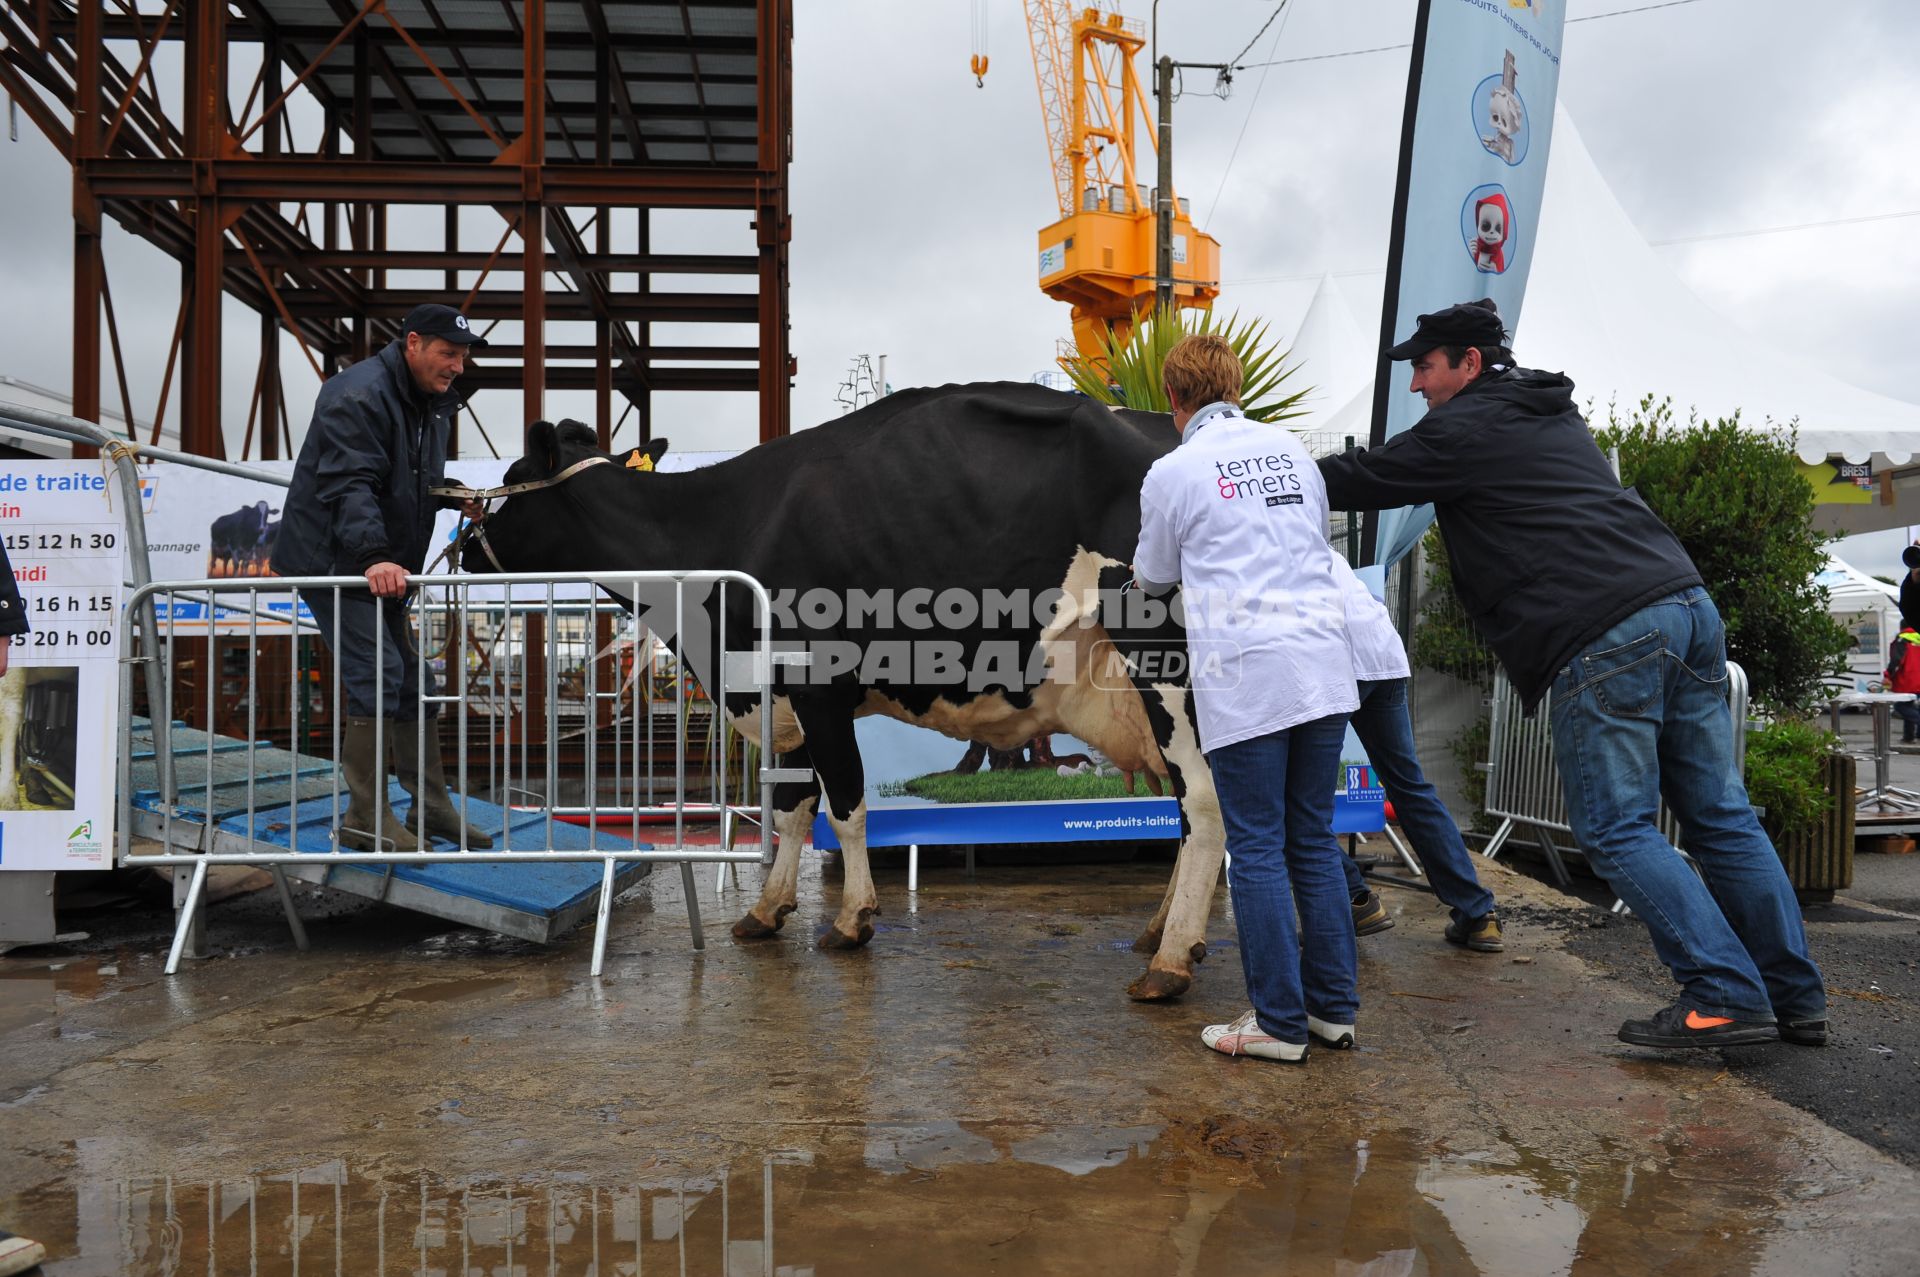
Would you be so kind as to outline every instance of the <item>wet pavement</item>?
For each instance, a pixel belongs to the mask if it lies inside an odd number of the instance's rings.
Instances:
[[[1165,1274],[1228,1271],[1342,1274],[1911,1273],[1920,1241],[1920,1175],[1757,1084],[1742,1060],[1801,1048],[1660,1054],[1615,1042],[1617,1022],[1652,1005],[1639,981],[1576,954],[1590,908],[1497,865],[1487,875],[1511,916],[1506,954],[1472,955],[1441,942],[1442,912],[1422,893],[1387,888],[1399,926],[1362,941],[1360,1048],[1291,1067],[1209,1053],[1196,1032],[1245,1006],[1224,892],[1194,992],[1170,1007],[1130,1004],[1122,990],[1144,961],[1129,948],[1163,890],[1167,865],[1001,864],[968,880],[956,865],[928,865],[911,904],[898,865],[878,874],[884,912],[874,945],[851,955],[812,948],[838,900],[835,874],[809,854],[799,908],[780,940],[740,946],[723,929],[755,896],[757,872],[714,902],[711,871],[700,873],[712,947],[690,950],[677,873],[656,874],[618,906],[604,981],[588,978],[589,932],[549,948],[458,930],[374,906],[313,922],[314,951],[296,955],[267,910],[240,900],[214,907],[211,957],[167,980],[154,922],[96,925],[96,941],[0,957],[0,1224],[49,1244],[48,1273],[556,1273],[823,1274],[840,1272]]]

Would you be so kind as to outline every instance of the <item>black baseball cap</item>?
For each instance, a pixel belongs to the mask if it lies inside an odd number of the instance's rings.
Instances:
[[[453,307],[434,303],[422,303],[409,311],[403,322],[402,335],[419,331],[422,335],[442,338],[453,343],[483,349],[489,343],[472,329],[466,317]]]
[[[1411,360],[1442,346],[1471,347],[1504,347],[1508,339],[1495,304],[1489,297],[1477,301],[1460,303],[1431,314],[1418,315],[1414,336],[1385,351],[1390,360]]]

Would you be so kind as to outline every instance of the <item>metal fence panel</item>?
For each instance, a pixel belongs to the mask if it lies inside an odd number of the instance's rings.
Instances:
[[[1482,855],[1495,858],[1515,831],[1523,826],[1536,830],[1539,844],[1562,887],[1570,881],[1554,835],[1573,840],[1563,784],[1555,760],[1550,726],[1551,694],[1543,699],[1533,717],[1528,717],[1504,670],[1497,670],[1494,679],[1485,811],[1502,822]],[[1727,664],[1733,760],[1736,771],[1744,772],[1750,687],[1745,671],[1731,660]],[[1658,808],[1657,825],[1677,849],[1684,850],[1679,822],[1663,800]]]
[[[447,771],[461,828],[457,837],[430,838],[426,801],[413,801],[406,821],[421,850],[393,850],[388,803],[374,802],[370,851],[342,847],[341,722],[348,708],[337,662],[323,681],[314,636],[340,651],[343,596],[367,590],[363,578],[261,578],[150,583],[135,590],[124,620],[129,661],[121,669],[119,862],[192,868],[167,970],[176,970],[211,864],[242,864],[330,875],[334,866],[560,862],[601,864],[592,973],[601,973],[617,866],[650,862],[680,864],[696,948],[703,942],[692,863],[772,863],[771,777],[786,777],[772,762],[772,611],[765,586],[740,572],[702,571],[414,577],[404,634],[373,611],[374,668],[392,652],[411,660],[422,695],[409,718],[388,718],[384,680],[374,680],[376,788],[400,802],[385,774],[388,743],[412,761],[415,788],[428,793],[426,767],[450,726],[456,762]],[[629,600],[671,592],[672,634],[633,629],[627,659],[603,637],[625,610],[610,602],[560,597],[569,586],[610,587]],[[728,642],[724,618],[743,595],[752,626],[744,661],[719,659],[696,680],[691,671]],[[759,711],[759,741],[730,740],[723,705],[750,692]],[[285,715],[263,721],[263,703],[280,694],[263,676],[263,656],[278,644],[286,670]],[[138,717],[131,670],[137,661],[162,670],[159,701]],[[499,815],[498,847],[468,846],[466,826],[481,808]],[[719,845],[688,842],[688,817],[721,821]],[[208,601],[199,633],[183,633],[181,601]],[[159,855],[130,855],[136,828],[165,844]],[[301,605],[322,600],[333,631],[323,635]],[[742,819],[759,828],[751,849],[731,846]],[[164,616],[153,639],[140,634],[137,620],[150,611]],[[647,822],[671,823],[671,840],[647,841]],[[695,759],[688,733],[703,718],[707,735]],[[601,824],[615,815],[628,825],[624,838],[611,837]],[[711,609],[689,606],[690,586],[710,595]],[[687,622],[713,615],[723,619],[713,634]],[[239,627],[245,655],[236,661],[227,647]],[[660,686],[663,663],[672,681],[670,696]],[[282,902],[298,927],[283,879]],[[197,714],[203,731],[180,720]]]

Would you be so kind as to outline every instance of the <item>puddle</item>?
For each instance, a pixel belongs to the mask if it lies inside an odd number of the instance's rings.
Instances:
[[[506,977],[477,977],[465,979],[438,982],[395,991],[393,996],[396,1000],[421,1003],[434,1003],[452,1001],[473,996],[514,982]]]
[[[0,1192],[0,1219],[49,1245],[49,1277],[126,1273],[625,1274],[798,1277],[854,1270],[936,1276],[987,1272],[1065,1274],[1329,1273],[1349,1277],[1432,1274],[1553,1275],[1647,1270],[1724,1275],[1760,1272],[1781,1195],[1762,1169],[1690,1145],[1565,1166],[1493,1139],[1485,1149],[1449,1150],[1392,1130],[1362,1140],[1321,1138],[1224,1114],[1163,1128],[1021,1127],[949,1122],[856,1126],[808,1147],[739,1157],[709,1169],[650,1167],[608,1178],[552,1173],[455,1178],[330,1161],[192,1183],[162,1174],[89,1176],[87,1143],[73,1152],[77,1173],[10,1197]]]
[[[7,1038],[40,1024],[47,1027],[42,1036],[55,1036],[58,1012],[64,1001],[91,1002],[110,992],[120,967],[115,959],[85,958],[50,960],[0,959],[0,1038]]]

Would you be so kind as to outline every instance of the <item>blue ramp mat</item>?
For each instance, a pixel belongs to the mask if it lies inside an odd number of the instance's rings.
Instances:
[[[335,765],[327,759],[200,732],[175,724],[169,733],[180,793],[172,828],[190,838],[205,822],[261,851],[325,852],[331,850],[336,811],[346,806],[344,788],[336,796]],[[603,874],[598,863],[418,863],[397,852],[388,863],[288,865],[291,876],[447,919],[543,943],[551,941],[593,913]],[[582,850],[628,848],[631,842],[556,820],[550,827],[542,811],[515,811],[470,798],[463,809],[468,824],[494,837],[496,850]],[[166,837],[151,726],[137,723],[132,744],[134,831],[153,838]],[[402,823],[411,815],[411,799],[397,783],[389,782],[389,807]],[[627,863],[616,869],[615,890],[630,886],[651,868],[643,863]],[[249,756],[254,761],[250,819],[247,779]],[[455,843],[435,840],[436,850],[457,851]]]

